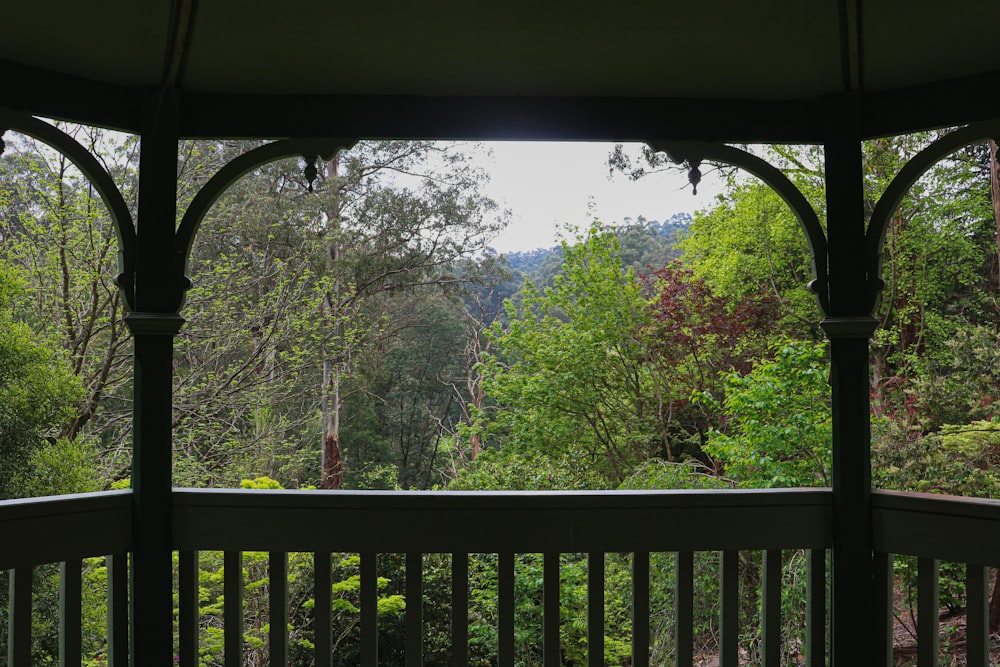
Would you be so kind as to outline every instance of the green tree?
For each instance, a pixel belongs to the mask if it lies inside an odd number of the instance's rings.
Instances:
[[[290,486],[321,482],[321,448],[339,462],[339,475],[353,469],[354,481],[325,474],[329,487],[358,485],[376,469],[403,456],[402,447],[419,452],[419,476],[404,474],[406,484],[425,479],[437,436],[421,406],[409,406],[414,418],[402,421],[386,412],[397,386],[386,378],[387,363],[399,364],[408,340],[448,319],[425,305],[457,303],[460,287],[477,276],[458,268],[476,248],[482,248],[500,223],[490,214],[495,205],[479,193],[483,175],[465,164],[466,153],[458,147],[422,142],[367,142],[340,156],[310,191],[297,160],[267,164],[236,183],[214,206],[196,238],[190,269],[194,283],[184,313],[188,321],[177,344],[179,363],[175,422],[179,472],[187,484],[234,485],[241,477],[269,474]],[[192,157],[183,161],[196,180],[205,176],[201,161],[220,162],[249,147],[239,143],[196,142],[186,147]],[[460,358],[463,342],[455,340],[453,357]],[[350,427],[339,415],[349,409]],[[404,435],[391,430],[397,426],[410,430]],[[422,389],[439,380],[428,376]],[[442,370],[453,364],[439,357]],[[343,468],[349,450],[352,464]]]
[[[73,412],[83,392],[77,377],[58,348],[14,316],[18,300],[25,298],[24,284],[7,265],[0,263],[0,379],[0,499],[15,497],[22,491],[32,474],[32,460],[50,443],[54,443],[59,428]]]
[[[726,431],[711,432],[704,451],[723,462],[725,474],[741,486],[759,488],[829,485],[832,432],[827,363],[823,344],[788,342],[776,347],[772,360],[759,363],[745,376],[733,371],[725,376],[726,392],[722,407],[723,419],[728,425]]]
[[[64,414],[56,434],[72,441],[83,439],[96,443],[101,454],[95,462],[103,473],[120,474],[128,469],[131,341],[123,326],[120,292],[112,280],[117,272],[117,242],[111,219],[92,184],[64,156],[35,141],[15,134],[8,136],[7,149],[0,161],[0,259],[17,269],[28,289],[28,297],[18,301],[16,316],[64,351],[69,366],[83,388],[73,409]],[[120,184],[127,202],[134,196],[136,140],[93,128],[65,126],[61,127],[97,155]]]
[[[997,227],[991,192],[991,151],[986,145],[963,148],[933,166],[910,190],[890,217],[883,248],[882,277],[887,281],[875,313],[879,325],[872,349],[874,416],[900,422],[892,437],[912,438],[950,422],[962,423],[983,415],[975,406],[965,414],[955,413],[956,406],[992,399],[993,391],[969,390],[982,384],[970,383],[963,397],[946,395],[964,383],[962,372],[955,373],[953,342],[978,325],[995,332],[1000,324],[995,306]],[[697,214],[681,246],[684,265],[719,295],[738,301],[761,289],[770,293],[781,307],[788,334],[801,339],[820,339],[817,325],[821,315],[806,287],[812,276],[805,238],[788,207],[763,183],[731,173],[726,192],[715,205]],[[871,140],[864,146],[865,202],[868,213],[907,160],[941,135],[938,131]],[[814,146],[773,146],[753,149],[781,169],[806,197],[823,220],[825,210],[822,152]],[[665,155],[649,151],[635,162],[620,152],[612,156],[612,166],[638,179],[650,171],[669,167]]]
[[[361,482],[364,476],[380,469],[390,470],[389,485],[404,488],[426,488],[442,482],[442,476],[449,467],[444,454],[461,413],[453,388],[464,371],[463,345],[467,331],[460,301],[447,295],[430,292],[418,299],[405,290],[394,296],[390,307],[399,326],[395,334],[381,342],[372,353],[354,361],[355,378],[345,384],[343,403],[352,418],[341,426],[345,442],[352,442],[351,452],[355,461],[353,485]]]
[[[806,288],[812,277],[811,262],[805,236],[799,223],[785,203],[765,184],[755,181],[734,181],[727,194],[714,208],[696,214],[687,237],[680,242],[683,264],[692,271],[695,277],[703,280],[720,296],[735,301],[763,292],[771,296],[779,304],[785,327],[797,329],[799,337],[818,337],[818,323],[822,316],[812,294]]]
[[[989,157],[985,145],[964,148],[937,164],[917,182],[891,217],[883,253],[883,276],[888,282],[876,314],[880,324],[873,348],[873,375],[875,415],[899,422],[893,436],[909,439],[932,431],[946,423],[964,423],[984,415],[974,404],[995,394],[992,388],[976,377],[976,362],[989,362],[976,348],[989,345],[990,331],[996,332],[1000,323],[993,305],[991,270],[996,247],[995,220],[990,198]],[[871,190],[876,191],[901,163],[901,157],[934,137],[933,133],[907,139],[874,141],[869,145]],[[965,360],[975,364],[966,369]]]
[[[0,260],[0,499],[97,490],[91,465],[94,461],[93,450],[86,441],[57,437],[60,428],[74,414],[84,391],[65,354],[56,343],[35,331],[16,316],[30,295],[12,267]],[[34,570],[35,606],[33,610],[32,648],[33,664],[48,664],[58,643],[58,566],[43,566]],[[88,652],[101,642],[93,636],[95,626],[93,616],[96,588],[88,573],[84,593],[88,605],[84,613],[84,642]],[[0,591],[0,609],[7,609],[8,591],[4,586]],[[7,624],[2,622],[0,629],[0,645],[6,642]],[[89,563],[86,572],[94,570]]]
[[[709,430],[719,425],[719,415],[710,402],[693,399],[707,394],[721,398],[723,391],[722,374],[731,371],[746,373],[755,359],[767,353],[766,340],[774,331],[779,312],[776,301],[765,292],[749,293],[737,300],[723,298],[716,294],[705,280],[694,277],[693,272],[675,263],[642,277],[650,315],[642,334],[648,350],[648,361],[653,371],[653,383],[664,458],[669,461],[702,456],[701,447]]]
[[[507,301],[505,322],[495,322],[488,333],[496,351],[486,355],[483,366],[485,391],[500,405],[489,418],[489,437],[496,445],[535,450],[556,458],[571,447],[583,454],[580,464],[592,466],[612,480],[620,480],[657,449],[657,414],[651,392],[649,368],[643,362],[644,344],[640,334],[648,313],[635,272],[621,267],[616,236],[595,224],[577,243],[562,242],[563,268],[551,287],[541,291],[528,281],[516,299]]]

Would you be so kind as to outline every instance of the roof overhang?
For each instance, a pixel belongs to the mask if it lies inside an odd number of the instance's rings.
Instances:
[[[177,104],[181,136],[391,136],[395,137],[751,141],[814,142],[825,137],[825,101],[847,95],[859,98],[863,134],[874,136],[993,118],[1000,107],[1000,52],[989,37],[989,27],[1000,24],[1000,1],[958,0],[946,4],[897,0],[793,0],[637,3],[512,1],[500,5],[452,0],[422,3],[396,1],[358,3],[294,0],[249,3],[238,0],[94,0],[83,4],[38,0],[31,3],[13,2],[0,6],[0,106],[137,132],[142,126],[144,100],[170,98]]]

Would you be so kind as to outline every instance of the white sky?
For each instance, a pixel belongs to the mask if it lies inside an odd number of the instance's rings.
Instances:
[[[497,251],[508,252],[550,247],[558,243],[558,229],[564,222],[585,228],[593,217],[607,224],[621,224],[626,217],[664,221],[679,212],[692,213],[712,205],[722,186],[708,169],[694,196],[683,171],[654,174],[634,183],[621,173],[610,176],[607,161],[614,144],[594,142],[483,142],[493,156],[483,156],[482,165],[492,177],[486,190],[502,207],[511,210],[510,225],[491,244]],[[639,155],[640,144],[626,144],[627,149],[634,155]]]

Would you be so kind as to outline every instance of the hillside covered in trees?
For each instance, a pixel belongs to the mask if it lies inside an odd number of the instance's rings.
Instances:
[[[509,490],[828,487],[831,432],[827,358],[818,309],[808,288],[812,263],[799,225],[778,196],[755,180],[730,173],[726,193],[694,214],[657,221],[573,221],[559,247],[500,256],[488,246],[505,217],[482,191],[485,175],[475,165],[472,148],[442,143],[366,142],[318,167],[314,177],[297,161],[278,162],[248,175],[218,201],[196,238],[188,273],[192,280],[175,355],[173,435],[174,484],[193,487]],[[0,499],[127,487],[130,473],[131,347],[115,277],[118,239],[96,194],[63,157],[8,133],[0,175]],[[995,147],[983,146],[957,152],[921,180],[896,212],[885,243],[880,326],[871,347],[874,479],[879,487],[993,497],[1000,494],[1000,206]],[[220,166],[253,145],[238,141],[185,143],[181,156],[181,207]],[[356,663],[357,559],[347,553],[336,563],[338,664]],[[759,151],[787,173],[819,212],[824,208],[822,156],[816,147],[777,147]],[[873,141],[866,146],[867,193],[873,202],[906,158],[934,138],[923,135]],[[88,128],[66,128],[101,155],[128,197],[136,192],[136,140]],[[389,577],[379,594],[387,657],[401,642],[402,577]],[[204,623],[218,628],[221,560],[207,554],[202,561]],[[628,649],[626,611],[615,603],[608,607],[606,661],[622,665]],[[440,595],[448,565],[428,557],[426,596]],[[644,164],[612,159],[613,167],[638,179],[664,159],[650,152]],[[609,600],[626,582],[627,557],[608,560]],[[470,565],[474,592],[494,586],[487,555]],[[488,665],[496,639],[470,629],[470,651]],[[307,627],[310,609],[304,584],[289,620],[293,627]],[[447,637],[426,639],[429,665],[447,660]],[[532,636],[518,639],[522,664],[539,664]],[[666,660],[671,644],[666,623],[655,636],[655,655]],[[310,575],[309,555],[300,554],[289,568],[304,580]],[[568,560],[566,580],[586,577],[583,559]],[[473,593],[473,616],[490,626],[488,606]],[[563,636],[580,637],[587,629],[569,613]],[[268,622],[263,611],[248,624],[248,643]],[[517,613],[529,628],[540,610],[526,602]],[[217,665],[219,646],[204,643],[204,665]],[[538,573],[541,561],[529,555],[518,563],[523,572]],[[247,577],[264,579],[265,562],[250,561]],[[759,576],[759,554],[747,559],[744,576]],[[51,637],[42,632],[37,654],[51,656]],[[709,645],[714,628],[708,619],[699,634]],[[711,607],[708,582],[699,604]],[[713,562],[700,563],[706,583]],[[385,570],[402,567],[386,555]],[[1000,630],[1000,603],[992,626]]]

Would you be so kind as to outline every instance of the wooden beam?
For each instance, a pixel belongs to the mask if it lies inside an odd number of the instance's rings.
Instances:
[[[0,106],[38,116],[116,129],[136,133],[140,131],[142,114],[142,94],[132,87],[114,86],[83,78],[66,75],[9,62],[0,61]]]
[[[174,549],[289,551],[340,551],[390,553],[401,551],[491,553],[504,551],[565,553],[788,548],[828,548],[830,531],[830,491],[818,489],[772,491],[622,492],[572,493],[353,492],[232,490],[174,490]],[[338,516],[338,531],[317,534],[313,526],[331,516]],[[670,530],[648,531],[650,525],[670,525]],[[438,527],[431,534],[424,527],[431,524]],[[487,515],[491,520],[472,520]]]
[[[0,502],[0,533],[3,537],[4,546],[0,553],[0,569],[9,569],[22,566],[99,556],[130,550],[132,542],[131,519],[131,490],[78,494],[52,497],[11,500]]]

